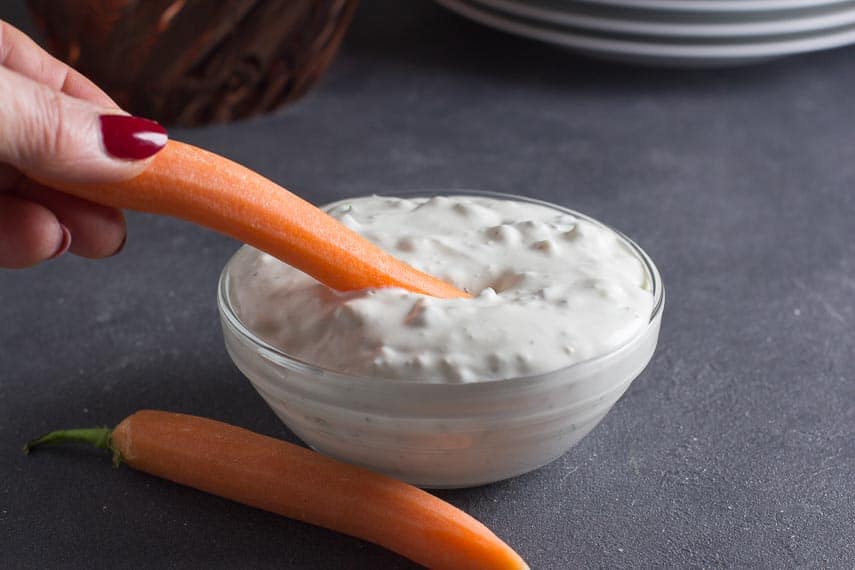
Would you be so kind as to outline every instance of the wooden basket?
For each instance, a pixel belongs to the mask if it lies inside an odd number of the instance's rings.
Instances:
[[[129,112],[170,124],[193,125],[227,121],[268,111],[303,95],[318,79],[334,57],[359,0],[28,0],[29,6],[48,43],[48,50],[92,79]]]

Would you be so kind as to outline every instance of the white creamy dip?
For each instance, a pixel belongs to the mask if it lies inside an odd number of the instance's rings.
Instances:
[[[335,292],[301,272],[258,250],[233,276],[241,283],[235,299],[242,321],[261,338],[295,358],[341,372],[406,381],[466,383],[546,373],[608,352],[629,340],[648,324],[654,301],[650,276],[637,253],[617,234],[601,225],[537,204],[482,197],[460,196],[405,199],[374,196],[338,202],[329,213],[390,253],[473,294],[471,299],[437,299],[393,288],[344,293]]]

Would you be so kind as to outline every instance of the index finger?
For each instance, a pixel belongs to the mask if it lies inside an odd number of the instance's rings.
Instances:
[[[29,37],[18,29],[4,21],[0,20],[0,65],[71,96],[104,106],[118,108],[117,104],[105,93],[86,77],[48,53]]]

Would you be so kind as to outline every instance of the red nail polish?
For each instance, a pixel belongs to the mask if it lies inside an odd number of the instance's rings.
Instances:
[[[65,253],[69,248],[71,244],[71,236],[70,232],[66,226],[60,224],[62,235],[60,244],[55,253],[47,259],[53,259],[58,257]]]
[[[133,116],[105,114],[100,116],[100,120],[103,144],[108,154],[119,159],[138,160],[147,158],[155,154],[166,144],[168,137],[166,130],[157,122]]]

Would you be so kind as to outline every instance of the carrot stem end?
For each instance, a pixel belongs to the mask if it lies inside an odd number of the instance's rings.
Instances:
[[[112,440],[112,429],[107,427],[99,427],[95,428],[91,428],[60,430],[50,432],[28,442],[23,449],[24,453],[27,454],[36,447],[46,444],[82,443],[91,445],[97,448],[111,452],[113,466],[118,467],[122,461],[121,455],[113,445]]]

